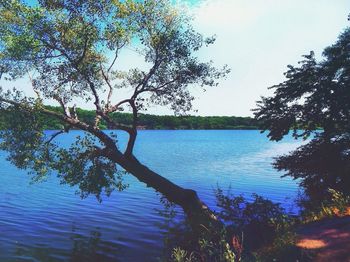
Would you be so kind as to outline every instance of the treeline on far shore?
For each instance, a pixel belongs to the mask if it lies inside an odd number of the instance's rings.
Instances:
[[[192,129],[196,130],[203,129],[228,129],[226,130],[235,129],[259,129],[259,122],[253,118],[249,117],[221,116],[181,116],[163,115],[139,114],[138,129]],[[60,129],[63,127],[63,123],[59,120],[53,117],[47,116],[40,116],[44,129],[52,129],[50,130]],[[130,125],[132,124],[132,113],[115,112],[110,116],[119,123]],[[80,120],[93,123],[95,117],[95,111],[77,108],[76,112]],[[5,129],[5,123],[4,110],[0,114],[0,129]],[[61,107],[46,106],[51,110],[61,112]],[[100,128],[104,129],[108,128],[103,119],[100,123]]]

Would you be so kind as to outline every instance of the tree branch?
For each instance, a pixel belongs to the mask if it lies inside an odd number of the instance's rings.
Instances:
[[[159,66],[161,65],[162,61],[163,60],[159,60],[159,58],[157,50],[156,51],[156,55],[154,64],[148,73],[141,82],[139,86],[138,87],[141,85],[141,89],[139,90],[138,91],[136,86],[135,91],[133,97],[134,98],[136,98],[138,94],[142,93],[145,89],[150,79],[155,73]]]
[[[81,121],[77,119],[72,118],[60,113],[53,111],[50,110],[44,107],[36,107],[35,110],[37,110],[44,114],[52,116],[66,123],[71,126],[88,132],[94,135],[104,144],[109,148],[112,150],[116,150],[116,151],[120,152],[117,148],[115,143],[114,140],[98,128]],[[2,102],[16,106],[30,113],[34,112],[34,109],[28,105],[18,102],[4,98],[0,97],[0,102]]]
[[[92,92],[95,99],[95,102],[94,102],[96,109],[96,111],[100,112],[101,110],[102,112],[101,108],[100,99],[94,84],[90,79],[86,78],[86,79],[88,82],[90,89]]]
[[[131,132],[131,127],[127,125],[121,124],[119,124],[114,121],[108,115],[103,113],[101,116],[107,123],[108,128],[113,129],[118,129],[124,131],[128,133]]]
[[[120,106],[126,103],[130,103],[130,99],[127,99],[123,100],[118,103],[110,108],[107,112],[107,113],[111,113],[116,111]]]
[[[132,128],[129,133],[129,138],[126,150],[125,150],[124,154],[129,157],[130,156],[132,156],[134,146],[136,141],[137,133],[137,129],[138,111],[134,99],[131,99],[129,102],[133,112],[133,121]]]
[[[125,44],[120,45],[122,46],[116,48],[115,52],[115,56],[112,62],[107,71],[107,73],[109,73],[113,67],[118,57],[119,51],[120,49],[124,47]]]
[[[106,103],[105,108],[105,112],[108,112],[110,108],[112,93],[113,95],[113,88],[108,78],[108,70],[106,75],[105,71],[104,73],[103,67],[101,62],[100,64],[100,69],[103,77],[109,88],[109,90]]]
[[[65,116],[69,118],[71,117],[71,115],[69,109],[66,105],[66,104],[63,99],[64,98],[62,98],[55,94],[55,95],[52,96],[53,99],[57,101],[60,105],[63,111]]]
[[[48,144],[52,142],[55,138],[61,134],[65,133],[69,133],[68,132],[70,128],[70,126],[66,127],[63,129],[53,134],[47,142],[46,140],[46,144]]]

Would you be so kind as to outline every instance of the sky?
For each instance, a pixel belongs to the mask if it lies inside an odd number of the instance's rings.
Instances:
[[[223,115],[252,116],[251,109],[255,107],[257,99],[272,93],[267,88],[284,80],[283,72],[285,72],[288,64],[296,65],[303,54],[308,54],[311,50],[315,51],[317,57],[321,59],[321,54],[324,48],[334,43],[338,36],[350,23],[347,19],[350,9],[350,2],[345,0],[209,0],[201,3],[194,8],[193,12],[195,16],[194,25],[199,32],[208,35],[214,34],[218,37],[216,43],[202,55],[214,60],[217,65],[227,64],[232,70],[226,81],[221,81],[218,87],[209,89],[203,94],[198,94],[194,104],[200,115]]]
[[[253,116],[252,111],[260,97],[270,95],[272,91],[267,88],[283,81],[285,72],[288,64],[296,65],[302,58],[301,56],[313,50],[319,59],[324,48],[334,43],[339,35],[350,23],[347,19],[350,9],[350,0],[191,0],[192,4],[188,9],[194,18],[192,22],[195,29],[206,36],[216,35],[215,44],[200,51],[198,55],[203,60],[213,60],[216,66],[220,67],[226,64],[231,68],[231,72],[225,80],[221,80],[217,87],[207,88],[205,92],[198,89],[193,93],[196,98],[194,102],[194,107],[197,111],[190,114],[207,116],[211,115],[224,116]],[[121,62],[124,66],[139,64],[142,68],[143,62],[135,52],[126,52],[121,58]],[[147,112],[154,114],[173,114],[168,108],[154,107]],[[77,105],[86,108],[82,102]]]

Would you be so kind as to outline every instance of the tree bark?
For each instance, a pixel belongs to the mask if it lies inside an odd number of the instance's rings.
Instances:
[[[203,225],[207,230],[214,229],[216,232],[218,228],[222,228],[223,224],[217,218],[214,214],[199,198],[196,191],[178,186],[169,180],[151,170],[137,160],[135,156],[126,156],[117,152],[111,155],[111,159],[116,162],[141,182],[145,183],[147,186],[152,188],[164,195],[169,201],[178,205],[183,209],[193,230],[200,234],[204,230]]]

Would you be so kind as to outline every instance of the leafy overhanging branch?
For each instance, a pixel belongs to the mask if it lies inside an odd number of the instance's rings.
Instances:
[[[192,108],[192,97],[189,87],[196,84],[203,86],[215,86],[218,80],[229,72],[228,68],[218,69],[214,68],[211,63],[200,62],[194,53],[203,46],[214,42],[213,38],[205,39],[192,29],[185,14],[175,8],[170,1],[113,1],[107,0],[97,1],[78,1],[68,0],[62,1],[40,0],[36,6],[29,6],[19,0],[0,2],[0,60],[1,76],[10,81],[23,78],[25,74],[30,74],[32,86],[38,98],[28,98],[16,90],[0,93],[1,108],[9,111],[9,116],[16,110],[26,125],[8,117],[8,127],[2,134],[4,149],[10,152],[10,159],[17,165],[23,168],[32,168],[39,177],[44,177],[51,169],[57,171],[63,180],[71,184],[79,184],[82,192],[93,193],[99,197],[103,187],[109,192],[117,185],[112,179],[113,163],[129,166],[128,161],[140,165],[133,154],[137,133],[137,127],[140,112],[146,110],[150,104],[168,105],[177,113],[184,113]],[[136,43],[148,66],[149,70],[134,68],[126,72],[118,70],[120,53]],[[66,149],[55,143],[57,137],[72,129],[80,129],[86,132],[90,142],[78,139],[81,152],[77,146]],[[99,126],[101,120],[105,121],[109,128],[126,131],[130,135],[125,152],[119,150],[115,138],[101,130]],[[63,129],[48,138],[43,132],[43,127],[39,121],[42,115],[47,115],[60,120],[64,125]],[[92,123],[79,119],[76,109],[76,102],[79,98],[88,103],[92,103],[95,108],[95,119]],[[132,111],[133,120],[130,125],[119,123],[112,117],[112,113],[123,109],[127,106]],[[131,89],[131,97],[117,101],[116,96],[119,88]],[[43,105],[46,100],[54,100],[62,108],[61,113]],[[99,187],[94,191],[89,181],[100,178],[96,183]],[[160,178],[161,184],[167,184],[166,180]],[[141,180],[149,181],[143,176],[138,176]],[[80,164],[74,164],[74,160],[79,159]],[[168,185],[172,190],[178,187]],[[76,178],[71,171],[75,170]]]

